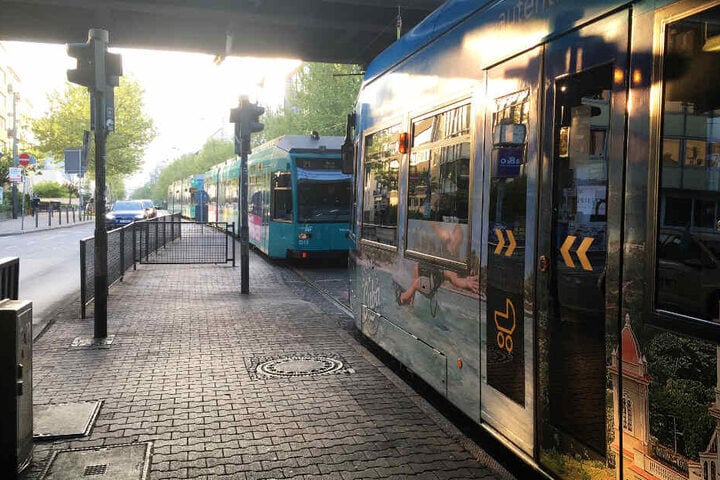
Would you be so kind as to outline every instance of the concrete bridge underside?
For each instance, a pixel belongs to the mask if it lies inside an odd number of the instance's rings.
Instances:
[[[307,61],[365,64],[395,40],[398,8],[402,19],[402,31],[406,32],[441,4],[441,0],[136,0],[0,0],[0,40],[64,43],[85,41],[90,27],[109,30],[111,46],[122,47],[199,52],[222,56],[248,56],[298,58]]]

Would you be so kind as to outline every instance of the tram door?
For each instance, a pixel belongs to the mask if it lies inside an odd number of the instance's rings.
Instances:
[[[540,462],[561,477],[573,477],[563,465],[588,463],[599,469],[612,467],[616,455],[609,448],[613,411],[608,388],[608,368],[612,350],[617,347],[620,238],[622,226],[623,183],[627,68],[626,64],[628,12],[621,12],[548,43],[545,53],[542,161],[540,176],[536,295],[537,311],[537,378],[538,442]]]
[[[539,162],[538,137],[538,116],[540,109],[541,49],[537,48],[487,70],[484,159],[486,167],[485,196],[489,201],[485,202],[484,218],[488,219],[484,226],[485,246],[483,255],[487,262],[486,302],[481,306],[484,321],[481,327],[481,414],[483,420],[531,456],[534,450],[534,284],[533,280],[537,214],[536,206]]]

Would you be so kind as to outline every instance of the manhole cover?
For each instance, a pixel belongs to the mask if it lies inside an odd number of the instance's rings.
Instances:
[[[256,366],[256,374],[260,376],[271,377],[298,377],[324,375],[348,371],[345,364],[341,358],[318,355],[294,355],[263,361]]]
[[[144,443],[128,444],[105,447],[83,448],[64,450],[54,453],[42,477],[43,480],[77,480],[87,477],[98,479],[105,478],[115,480],[141,480],[146,479],[149,473],[152,443]]]
[[[67,437],[87,436],[94,423],[102,402],[78,402],[70,403],[39,405],[33,405],[33,421],[34,425],[33,438],[46,440]]]

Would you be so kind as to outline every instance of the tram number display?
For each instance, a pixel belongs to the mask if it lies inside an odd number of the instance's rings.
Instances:
[[[492,156],[493,164],[495,167],[494,177],[501,177],[505,178],[510,177],[516,177],[520,175],[523,162],[524,147],[514,146],[516,147],[501,147],[493,149]]]
[[[340,170],[341,166],[341,161],[336,159],[316,158],[298,158],[297,161],[297,167],[308,170]]]

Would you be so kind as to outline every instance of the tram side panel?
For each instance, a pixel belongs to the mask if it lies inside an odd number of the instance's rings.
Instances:
[[[537,466],[557,478],[609,478],[718,479],[720,404],[718,312],[720,259],[720,130],[715,119],[720,108],[718,57],[711,40],[720,37],[720,2],[680,1],[654,11],[657,5],[641,1],[622,13],[632,26],[632,65],[627,69],[620,54],[595,66],[592,49],[608,52],[610,28],[588,37],[582,53],[562,58],[583,61],[555,77],[543,79],[548,99],[570,79],[610,78],[613,90],[605,86],[581,95],[568,110],[568,122],[560,121],[554,131],[553,102],[546,104],[545,149],[569,139],[569,150],[575,149],[584,129],[591,131],[596,150],[615,136],[609,155],[608,187],[577,181],[592,158],[576,157],[566,176],[540,186],[546,191],[556,187],[565,212],[586,214],[595,225],[607,216],[607,238],[583,241],[585,236],[568,231],[538,248],[553,247],[548,263],[538,263],[537,269],[556,268],[558,305],[604,304],[605,313],[580,309],[570,313],[579,320],[607,320],[601,346],[594,345],[592,358],[562,335],[576,326],[544,314],[536,321],[557,323],[552,364],[541,360],[551,346],[544,337],[524,339],[538,344],[537,377],[552,374],[551,407],[538,397],[537,426],[548,419],[559,429],[556,438],[537,431],[539,447],[531,456]],[[412,231],[428,191],[413,170],[423,159],[392,151],[400,133],[413,131],[416,122],[455,101],[460,93],[478,86],[463,79],[482,79],[483,72],[472,68],[483,63],[456,57],[467,29],[462,26],[412,56],[407,70],[399,60],[396,71],[380,73],[373,67],[359,100],[356,230],[358,234],[353,308],[357,327],[483,425],[476,408],[488,395],[463,374],[479,375],[479,367],[466,359],[486,355],[478,341],[479,324],[492,321],[479,313],[486,307],[470,294],[454,289],[450,281],[433,282],[432,267],[454,264],[426,256]],[[506,231],[492,223],[481,233],[479,220],[472,216],[473,247],[487,240],[485,256],[509,247]],[[624,81],[629,91],[627,161],[619,151],[617,113],[624,114]],[[584,361],[604,368],[568,389],[562,372],[581,374]],[[483,201],[476,185],[483,184],[478,151],[485,139],[476,139],[472,207]],[[601,132],[593,107],[602,111],[604,103],[614,110],[612,131]],[[589,410],[581,402],[582,381],[591,383],[596,421],[587,424]],[[558,14],[555,35],[562,37],[560,13],[574,7],[564,3],[541,14]],[[493,284],[501,295],[513,290],[498,268]],[[454,81],[414,82],[413,78],[436,78],[440,70]],[[480,271],[481,300],[492,293]],[[667,82],[652,75],[663,59]],[[613,5],[597,3],[587,11],[599,14]],[[540,218],[540,232],[550,231],[550,216]],[[497,2],[497,8],[510,13],[512,2]],[[621,67],[610,72],[598,71],[609,64]],[[456,273],[473,273],[472,262]],[[578,87],[594,89],[592,82],[577,82]],[[566,158],[560,145],[551,155]],[[401,81],[396,85],[390,80],[395,72]],[[476,22],[491,24],[496,16]],[[407,294],[414,283],[415,296]]]

